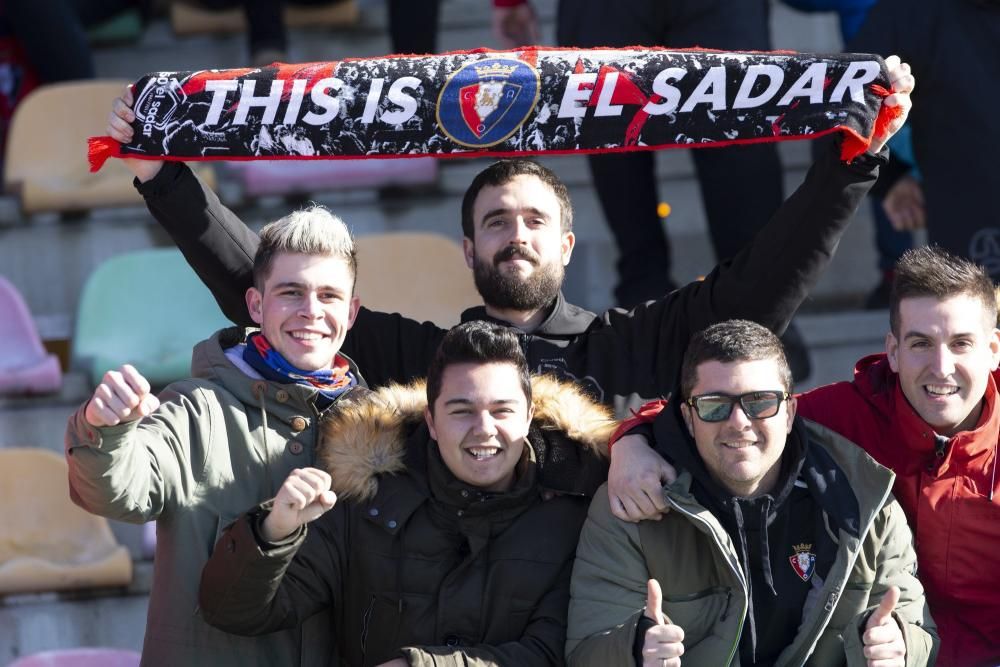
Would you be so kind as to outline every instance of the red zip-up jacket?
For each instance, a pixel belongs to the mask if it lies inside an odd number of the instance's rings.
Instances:
[[[935,432],[908,403],[883,353],[862,358],[857,364],[853,381],[828,384],[798,396],[798,414],[834,430],[864,448],[875,460],[896,472],[894,494],[904,510],[914,535],[919,567],[918,575],[925,588],[930,609],[942,640],[937,664],[941,667],[994,667],[1000,663],[1000,472],[997,468],[997,450],[1000,439],[1000,410],[997,403],[999,370],[989,378],[983,411],[976,429],[959,433],[949,439],[939,455]],[[612,440],[639,424],[651,422],[666,402],[650,402],[619,428]]]

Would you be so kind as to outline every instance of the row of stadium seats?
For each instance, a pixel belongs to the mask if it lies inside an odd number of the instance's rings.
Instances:
[[[131,174],[119,160],[109,160],[97,174],[89,172],[86,138],[104,134],[112,99],[121,94],[128,82],[122,80],[72,81],[40,87],[27,96],[17,108],[12,120],[6,148],[4,175],[4,191],[19,198],[21,210],[26,214],[45,212],[75,212],[107,207],[142,205],[142,200],[133,187]],[[326,161],[255,161],[232,165],[231,170],[246,196],[297,194],[334,190],[435,184],[438,177],[437,161],[431,157],[406,159]],[[193,166],[210,187],[215,188],[217,178],[214,169],[205,162]]]
[[[105,207],[142,205],[142,199],[132,186],[132,175],[120,161],[111,159],[99,173],[90,173],[87,155],[87,137],[104,135],[112,100],[122,92],[128,82],[121,80],[101,80],[54,84],[37,88],[18,105],[11,122],[4,163],[4,192],[18,197],[22,211],[27,214],[51,211],[83,211]],[[216,184],[215,172],[210,167],[198,165],[199,174],[213,188]]]

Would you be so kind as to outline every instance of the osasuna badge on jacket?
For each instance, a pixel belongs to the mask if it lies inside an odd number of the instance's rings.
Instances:
[[[794,545],[794,554],[788,558],[792,568],[803,581],[808,581],[815,569],[816,556],[812,551],[812,544],[801,543],[803,544]]]

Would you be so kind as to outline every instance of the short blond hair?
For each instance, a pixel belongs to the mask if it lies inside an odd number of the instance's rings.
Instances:
[[[259,245],[254,258],[253,275],[255,287],[262,291],[275,257],[278,253],[287,253],[333,257],[342,259],[347,263],[352,281],[352,292],[357,271],[357,253],[353,237],[343,220],[321,205],[314,204],[306,208],[295,211],[263,227],[259,235]]]

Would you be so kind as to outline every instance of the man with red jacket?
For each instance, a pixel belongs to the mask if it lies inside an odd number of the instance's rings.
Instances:
[[[886,338],[886,352],[861,359],[857,364],[853,381],[835,383],[809,391],[798,398],[798,414],[830,428],[863,447],[874,459],[896,472],[894,492],[912,527],[922,582],[942,641],[937,664],[946,667],[994,667],[1000,663],[1000,568],[995,565],[1000,543],[1000,477],[997,473],[1000,418],[997,383],[1000,349],[995,288],[985,268],[931,246],[908,251],[897,264],[890,306],[890,330]],[[657,402],[648,404],[629,424],[633,427],[651,420],[665,403]]]

